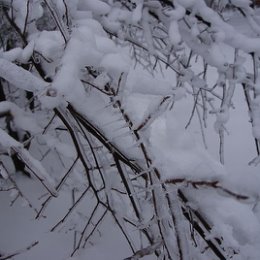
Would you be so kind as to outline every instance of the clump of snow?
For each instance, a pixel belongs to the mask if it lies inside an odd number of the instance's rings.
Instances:
[[[140,1],[136,1],[136,7],[133,12],[132,15],[132,21],[135,25],[136,24],[141,20],[142,16],[143,4],[143,0],[138,0]]]
[[[100,66],[104,68],[108,73],[110,75],[114,78],[116,79],[117,78],[124,72],[128,72],[130,67],[131,62],[128,56],[118,53],[112,54],[114,53],[110,53],[110,54],[105,55],[101,62],[100,61]]]
[[[93,84],[97,86],[102,89],[106,86],[105,85],[111,81],[111,79],[107,74],[106,72],[103,72],[95,78],[93,82]]]
[[[174,89],[174,101],[178,101],[185,97],[186,95],[186,89],[184,87],[181,87]]]
[[[33,53],[34,49],[34,41],[30,41],[27,45],[23,50],[21,54],[21,57],[19,59],[23,62],[25,63],[26,62],[30,59]]]
[[[88,18],[84,17],[84,19],[78,19],[74,21],[76,29],[77,28],[88,28],[88,30],[92,31],[94,34],[95,35],[106,37],[107,36],[101,24],[96,20],[95,20],[91,17]],[[91,40],[90,38],[89,40]]]
[[[14,126],[19,129],[26,130],[24,131],[28,131],[31,133],[37,133],[41,131],[41,128],[38,124],[33,116],[33,114],[28,111],[27,113],[13,103],[7,101],[3,101],[1,102],[0,103],[0,115],[2,114],[6,114],[10,113],[13,118]]]
[[[31,38],[34,40],[35,44],[34,50],[42,54],[46,59],[53,60],[60,58],[63,52],[64,45],[63,47],[63,45],[64,41],[60,32],[58,31],[43,31],[38,33],[31,35],[30,39]]]
[[[106,37],[97,35],[95,37],[97,49],[102,52],[105,53],[109,53],[113,52],[112,53],[117,51],[117,49],[115,43],[110,39]]]
[[[184,7],[185,8],[189,8],[193,6],[195,4],[196,0],[177,0],[176,2],[180,5]]]
[[[180,179],[184,178],[190,180],[218,180],[222,178],[225,171],[223,167],[212,158],[204,148],[197,143],[191,133],[180,126],[177,119],[170,113],[167,113],[158,119],[151,125],[151,129],[149,141],[154,158],[154,162],[161,170],[162,180]]]
[[[111,8],[110,7],[108,4],[102,1],[98,0],[93,1],[91,0],[80,0],[78,4],[78,8],[81,10],[83,10],[85,9],[89,11],[93,12],[94,15],[104,15],[108,14]]]
[[[31,92],[35,92],[37,90],[42,90],[49,85],[41,79],[32,74],[28,71],[4,59],[0,58],[0,77],[6,80],[11,83],[18,88],[20,88]]]
[[[214,123],[214,127],[216,132],[219,132],[219,130],[223,129],[224,123],[225,125],[228,121],[230,116],[229,115],[229,110],[226,106],[220,109],[220,110],[216,112],[216,122]]]
[[[161,180],[184,179],[194,181],[212,181],[227,180],[224,167],[215,161],[197,141],[193,132],[185,129],[183,112],[173,117],[173,112],[181,99],[191,93],[188,87],[192,87],[192,102],[195,94],[198,94],[198,110],[209,108],[201,106],[201,101],[208,102],[217,118],[215,126],[218,131],[228,122],[235,83],[241,83],[247,76],[242,60],[236,62],[233,67],[229,66],[230,60],[223,49],[230,45],[230,51],[237,47],[246,52],[259,52],[259,38],[249,38],[247,33],[236,32],[234,28],[201,0],[178,0],[174,2],[175,9],[170,12],[165,11],[166,17],[165,32],[168,28],[170,45],[178,45],[183,41],[183,51],[181,55],[174,49],[169,61],[174,58],[173,64],[178,63],[182,75],[177,75],[174,81],[145,77],[143,71],[129,78],[126,86],[123,78],[128,74],[131,66],[128,50],[119,47],[113,37],[109,38],[103,27],[121,36],[120,42],[131,31],[128,27],[134,24],[137,31],[142,25],[144,46],[153,54],[157,55],[156,42],[152,28],[153,24],[150,14],[151,9],[161,18],[165,16],[158,1],[135,0],[136,8],[132,11],[119,8],[120,4],[115,1],[88,0],[68,1],[57,0],[55,4],[61,16],[66,14],[66,3],[69,10],[69,18],[73,18],[70,34],[66,45],[60,31],[42,31],[29,35],[29,44],[23,49],[17,48],[1,53],[0,64],[0,76],[19,88],[33,92],[37,92],[42,108],[52,109],[59,106],[65,108],[69,101],[75,109],[116,147],[132,161],[144,166],[140,143],[144,143],[155,167],[159,169]],[[226,193],[216,188],[216,192],[209,189],[201,189],[201,194],[190,191],[191,198],[197,199],[196,206],[203,212],[213,225],[213,236],[221,237],[237,250],[243,251],[240,255],[235,255],[234,259],[259,259],[259,254],[256,249],[259,243],[259,216],[260,209],[258,201],[257,178],[248,175],[243,178],[236,173],[231,176],[226,184],[235,186],[241,193],[245,190],[254,195],[255,205],[242,203],[230,198],[223,197]],[[0,129],[0,144],[2,152],[16,152],[48,190],[53,196],[57,195],[53,182],[42,164],[2,129]],[[222,86],[229,80],[230,93],[220,109],[214,109],[215,101],[210,98],[211,91],[207,82],[213,80],[203,76],[201,60],[221,74],[219,81],[212,92],[218,97],[217,86]],[[9,61],[27,62],[34,51],[38,52],[44,68],[54,81],[49,84]],[[65,164],[69,163],[76,158],[76,152],[67,142],[63,142],[63,134],[67,136],[64,130],[59,139],[48,134],[44,134],[45,141],[42,150],[49,147],[68,159]],[[31,114],[12,107],[8,111],[12,114],[15,127],[34,133],[41,130]],[[253,137],[260,139],[259,103],[259,82],[252,87],[256,90],[252,103]],[[14,0],[15,20],[22,31],[25,24],[26,3]],[[91,86],[95,85],[102,90],[107,90],[106,84],[110,82],[111,88],[116,87],[120,77],[120,90],[117,97],[107,96]],[[109,179],[106,183],[107,192],[111,192],[112,187],[122,188],[112,177],[110,173],[117,174],[108,162],[106,167]],[[82,165],[72,170],[76,178],[67,182],[69,186],[84,183],[84,189],[86,182],[81,176]],[[132,209],[118,196],[113,201],[118,209],[119,216]],[[143,207],[145,223],[139,224],[145,226],[153,216],[152,206],[144,203]],[[246,15],[250,14],[249,1],[233,0],[234,4],[246,10]],[[64,108],[64,113],[78,135],[78,122]],[[40,1],[27,1],[39,5],[29,18],[30,23],[32,18],[41,16]],[[257,22],[249,17],[248,21],[251,27],[257,31]],[[0,112],[6,113],[7,103],[0,102]],[[199,94],[205,90],[210,95],[203,100]],[[140,52],[145,61],[152,62],[145,52]],[[195,55],[201,56],[196,62],[198,66],[192,68]],[[192,52],[191,59],[186,56],[186,51],[189,47]],[[141,140],[137,140],[134,130],[138,128]],[[61,126],[61,122],[51,125],[52,130]],[[183,20],[184,15],[191,28],[187,28]],[[185,113],[193,102],[186,106],[181,106]],[[102,153],[102,161],[108,161],[108,156]],[[82,81],[91,81],[87,89]],[[101,250],[96,256],[107,257]],[[130,117],[130,123],[124,117],[124,112]],[[204,22],[197,21],[198,15],[202,17]],[[93,75],[86,73],[89,69],[93,71]],[[191,13],[190,18],[186,13],[186,9]],[[203,23],[210,23],[210,29]],[[168,50],[160,52],[163,56]],[[5,178],[7,173],[0,173]],[[242,220],[247,220],[246,227]],[[99,147],[93,142],[97,151]],[[139,34],[133,41],[138,39]]]
[[[174,45],[178,45],[181,41],[181,36],[179,30],[178,22],[174,20],[172,20],[170,24],[169,31],[169,38],[172,44]]]
[[[1,161],[0,166],[0,175],[3,179],[7,180],[9,176],[7,171],[3,165]]]
[[[189,199],[198,201],[199,209],[200,211],[202,208],[207,209],[205,213],[208,220],[209,220],[213,223],[212,236],[223,237],[223,241],[229,241],[229,246],[238,251],[238,255],[234,257],[240,260],[250,257],[250,259],[257,259],[260,257],[260,253],[253,249],[259,243],[260,235],[260,228],[259,221],[256,214],[252,209],[252,204],[241,203],[233,198],[224,197],[226,198],[221,200],[221,195],[213,191],[209,193],[205,190],[195,190],[193,191],[189,191]]]
[[[181,5],[176,2],[175,4],[174,2],[175,8],[175,9],[168,11],[167,9],[166,12],[171,18],[172,19],[176,20],[176,21],[180,20],[184,17],[185,13],[185,8]]]
[[[135,70],[135,74],[129,83],[127,87],[128,92],[150,95],[162,95],[160,96],[168,95],[172,95],[173,93],[173,87],[171,83],[169,81],[156,79],[149,75],[149,76]]]

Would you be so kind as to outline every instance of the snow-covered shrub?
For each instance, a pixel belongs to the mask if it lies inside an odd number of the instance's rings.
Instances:
[[[103,222],[116,225],[133,253],[125,259],[139,259],[147,256],[151,259],[178,259],[182,260],[199,259],[259,259],[260,230],[259,179],[255,174],[228,172],[231,167],[225,165],[224,140],[228,133],[228,126],[234,106],[236,92],[240,91],[240,102],[247,106],[256,152],[249,163],[257,167],[259,162],[260,116],[260,87],[259,66],[260,44],[260,23],[259,10],[252,9],[250,0],[211,1],[197,0],[73,0],[0,0],[1,12],[0,49],[0,149],[1,191],[12,191],[12,204],[19,198],[34,211],[37,219],[44,217],[51,200],[64,200],[64,194],[72,194],[73,202],[63,217],[50,230],[54,232],[63,225],[75,235],[71,256],[82,254]],[[18,183],[21,173],[29,175],[43,195],[38,202],[32,193],[28,194]],[[219,137],[219,159],[209,154],[207,137],[213,138],[216,133]],[[26,248],[9,255],[4,252],[0,259],[8,259],[39,244],[35,242]],[[88,207],[77,207],[83,201],[88,202]],[[200,135],[195,134],[195,129],[200,129]]]

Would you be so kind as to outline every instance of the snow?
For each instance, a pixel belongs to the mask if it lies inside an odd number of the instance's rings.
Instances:
[[[86,98],[84,103],[74,103],[76,109],[80,113],[84,111],[85,116],[91,121],[89,122],[95,122],[96,127],[102,131],[100,132],[106,133],[109,140],[118,147],[124,152],[129,155],[132,159],[140,157],[140,152],[136,146],[134,138],[130,133],[129,135],[129,130],[126,126],[125,122],[122,119],[120,113],[113,113],[113,107],[107,107],[107,100],[100,97],[96,91],[91,91]]]
[[[222,237],[225,250],[231,248],[239,253],[232,258],[238,260],[259,260],[260,223],[259,188],[260,178],[253,138],[260,139],[259,79],[253,80],[250,56],[245,53],[253,51],[260,52],[257,31],[257,20],[248,19],[248,25],[252,30],[239,30],[228,20],[224,20],[201,0],[175,0],[176,8],[171,11],[163,10],[158,2],[135,1],[135,10],[121,10],[119,1],[79,0],[73,4],[67,1],[51,1],[60,17],[66,12],[65,3],[71,12],[72,26],[64,29],[70,34],[65,43],[60,30],[46,31],[37,31],[33,21],[44,14],[39,1],[28,1],[35,10],[29,18],[32,22],[28,28],[28,45],[23,49],[18,47],[0,54],[0,77],[9,82],[11,91],[3,81],[6,91],[12,99],[0,102],[0,115],[11,114],[12,130],[30,132],[32,138],[29,149],[8,134],[5,120],[1,120],[0,137],[1,159],[5,164],[0,164],[1,176],[8,181],[8,173],[2,168],[12,160],[3,154],[16,154],[35,178],[29,180],[17,173],[13,176],[21,189],[38,209],[46,198],[46,190],[51,197],[59,197],[51,201],[42,215],[47,215],[38,222],[32,221],[35,216],[21,207],[30,202],[22,197],[11,209],[7,205],[10,200],[6,195],[1,196],[1,209],[0,220],[4,253],[21,248],[21,241],[27,244],[36,239],[40,241],[38,246],[18,256],[17,259],[122,259],[133,254],[128,246],[111,213],[115,215],[135,247],[144,248],[151,245],[139,233],[144,229],[157,241],[157,235],[162,238],[173,258],[179,254],[176,234],[183,249],[184,258],[211,259],[211,254],[206,251],[207,256],[201,255],[203,244],[195,250],[190,242],[190,224],[184,219],[182,207],[192,216],[197,209],[213,228],[206,234],[207,238]],[[105,204],[109,203],[112,210],[99,225],[84,249],[80,248],[73,257],[68,258],[72,251],[73,235],[79,236],[89,220],[83,241],[95,225],[105,207],[101,203],[91,220],[90,215],[98,199]],[[41,79],[34,69],[30,71],[23,69],[18,62],[27,63],[34,51],[39,54],[39,62],[53,82],[48,83]],[[88,177],[97,190],[95,195],[92,186],[75,211],[70,215],[67,222],[61,223],[57,232],[48,232],[71,207],[71,201],[77,200],[88,186]],[[134,172],[123,161],[119,162],[130,189],[126,189],[112,158],[119,152],[138,168]],[[15,20],[23,30],[26,14],[26,3],[14,0]],[[159,76],[154,58],[162,58],[180,71],[181,76],[165,68],[161,68],[166,77]],[[223,130],[225,135],[225,166],[219,163],[219,140],[214,128],[218,132]],[[247,81],[250,88],[252,129],[248,119],[248,112],[241,83]],[[112,155],[78,119],[85,119],[98,135],[106,137],[106,145],[111,149]],[[35,106],[30,113],[24,97],[19,95],[24,90],[34,93]],[[233,0],[234,4],[242,8],[248,16],[254,12],[249,6],[249,1]],[[133,48],[127,47],[123,37],[145,47],[133,54]],[[153,26],[156,17],[151,18],[151,9],[162,21],[162,35]],[[70,127],[69,131],[57,116],[51,121],[54,107],[63,116]],[[134,216],[131,198],[136,202],[141,218]],[[178,188],[184,192],[190,202],[181,201],[178,195]],[[197,14],[213,26],[208,28],[196,19]],[[120,39],[105,32],[107,28],[121,35]],[[131,55],[143,62],[134,66]],[[153,76],[145,72],[153,65]],[[11,195],[15,197],[21,193],[13,189]],[[255,168],[247,164],[255,158]],[[20,88],[15,95],[11,92],[15,87]],[[73,107],[80,117],[68,110]],[[233,54],[235,48],[240,48],[237,56]],[[76,152],[73,142],[79,144]],[[191,16],[186,16],[186,10],[191,12]],[[148,56],[147,49],[155,57]],[[188,65],[190,49],[192,54]],[[156,256],[146,256],[150,260]],[[74,165],[75,157],[79,161]],[[209,110],[214,115],[206,114]],[[136,226],[129,225],[132,221]],[[207,62],[207,72],[204,66]]]
[[[70,158],[72,159],[76,157],[76,152],[71,145],[64,143],[63,143],[59,141],[55,138],[46,134],[47,135],[43,135],[43,137],[45,140],[47,145],[52,149],[54,149],[62,155],[68,158]]]
[[[252,110],[252,114],[251,114],[253,121],[253,125],[252,132],[253,130],[253,135],[256,139],[260,139],[260,107],[260,96],[258,96],[253,100],[252,105],[253,105]]]
[[[170,40],[173,45],[178,45],[181,41],[181,36],[179,30],[178,22],[174,20],[172,21],[171,21],[169,29],[169,36]]]
[[[139,0],[141,1],[137,1],[135,10],[134,11],[132,15],[132,22],[137,24],[141,19],[142,17],[143,1],[144,0]]]
[[[35,45],[34,47],[34,41],[30,41],[27,45],[23,50],[22,55],[21,53],[22,57],[21,58],[22,62],[27,62],[31,57],[33,53]]]
[[[0,128],[0,138],[1,136],[0,141],[1,139],[0,144],[1,150],[2,152],[6,152],[6,149],[8,152],[10,148],[13,147],[18,147],[23,145],[14,139],[4,131],[4,130]]]
[[[103,72],[95,78],[93,82],[93,84],[97,86],[102,89],[104,89],[105,85],[110,82],[111,78],[108,76],[106,72]]]
[[[97,48],[98,50],[103,52],[106,53],[116,52],[116,46],[114,42],[110,39],[109,39],[106,37],[96,35],[95,37]]]
[[[11,144],[12,146],[10,147],[12,151],[14,151],[17,155],[26,165],[32,173],[43,185],[50,193],[52,196],[57,197],[58,195],[57,191],[53,185],[53,180],[49,174],[44,168],[41,163],[41,162],[36,159],[25,149],[24,149],[20,147],[22,146],[18,145],[13,146],[13,144]]]
[[[209,194],[210,198],[210,204],[208,201],[203,191],[195,190],[190,195],[191,199],[196,197],[200,204],[207,207],[207,218],[215,223],[218,228],[213,227],[213,235],[218,236],[221,234],[225,241],[225,237],[231,244],[234,249],[239,251],[239,255],[234,258],[237,259],[245,259],[245,257],[252,257],[253,260],[259,258],[259,251],[257,252],[251,250],[253,245],[257,246],[259,239],[259,232],[260,228],[259,221],[256,216],[251,209],[251,205],[242,204],[231,198],[225,198],[225,200],[220,200],[219,194],[213,192]]]
[[[159,95],[161,96],[172,95],[174,91],[173,88],[173,84],[169,81],[165,80],[161,80],[146,74],[144,72],[138,71],[130,71],[129,76],[128,74],[129,81],[128,79],[129,84],[127,86],[127,90],[131,93],[136,93],[146,95],[144,94],[151,95]]]
[[[14,126],[20,129],[27,131],[34,134],[40,132],[41,130],[40,126],[37,123],[32,113],[23,111],[23,110],[13,103],[11,102],[6,101],[2,101],[1,103],[0,101],[0,115],[2,115],[10,113],[12,115],[14,123]]]
[[[175,9],[173,10],[168,11],[167,14],[169,14],[171,17],[173,19],[177,21],[177,20],[181,20],[184,17],[185,13],[185,8],[181,5],[176,2],[175,5]]]
[[[31,57],[33,53],[34,47],[34,43],[32,40],[31,43],[30,41],[24,49],[23,49],[19,47],[11,49],[12,50],[6,51],[1,53],[1,57],[2,57],[6,60],[11,61],[9,62],[18,61],[25,63],[28,62],[28,61]]]
[[[9,176],[8,173],[2,163],[0,165],[0,174],[3,179],[7,180]]]
[[[231,0],[231,3],[238,7],[245,8],[245,9],[249,8],[249,6],[251,3],[251,1],[247,0]]]
[[[50,59],[50,60],[58,58],[62,55],[63,49],[63,39],[61,33],[57,31],[41,31],[41,32],[31,35],[32,40],[36,43],[35,44],[34,50],[42,54],[45,58]]]
[[[21,55],[22,49],[18,47],[19,48],[14,48],[8,51],[1,53],[1,55],[4,59],[12,62],[13,61],[17,59],[17,57],[19,57]]]
[[[183,0],[178,0],[175,2],[180,3],[178,4],[184,7],[185,8],[189,8],[194,6],[192,5],[195,5],[196,0],[187,0],[181,1]]]
[[[208,64],[214,67],[218,68],[219,71],[223,71],[223,72],[227,71],[228,67],[228,60],[221,50],[223,50],[219,44],[213,44],[209,46],[203,43],[200,43],[196,40],[192,38],[189,32],[184,29],[185,30],[181,30],[181,35],[183,39],[186,43],[190,47],[198,54],[202,56]]]
[[[162,169],[162,180],[171,180],[184,178],[187,180],[199,180],[204,181],[221,180],[225,172],[224,168],[212,158],[211,159],[207,152],[200,144],[195,141],[195,137],[187,130],[182,127],[178,121],[170,112],[155,121],[151,126],[151,135],[149,140],[154,158],[155,165]]]
[[[111,53],[104,56],[100,63],[100,66],[104,68],[108,73],[110,75],[114,78],[119,78],[120,74],[124,72],[128,72],[130,67],[130,61],[128,56],[117,53],[115,54]]]
[[[28,71],[20,67],[19,67],[12,63],[2,58],[0,58],[0,77],[1,77],[19,88],[29,91],[33,92],[36,90],[43,90],[43,88],[48,86],[48,84],[42,80],[33,75]]]
[[[82,0],[80,1],[79,2],[79,9],[83,10],[86,9],[92,12],[93,12],[94,15],[104,15],[108,14],[110,10],[110,6],[104,2],[99,0],[96,0],[95,3],[91,0]]]

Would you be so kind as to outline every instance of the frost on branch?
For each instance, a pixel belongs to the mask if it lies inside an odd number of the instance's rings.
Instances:
[[[177,259],[182,260],[199,259],[259,259],[260,230],[259,215],[259,178],[256,173],[248,174],[235,165],[242,161],[258,167],[259,159],[259,58],[260,52],[259,27],[259,10],[251,8],[251,1],[158,0],[95,0],[59,1],[50,0],[0,1],[1,12],[0,47],[0,177],[0,191],[14,194],[13,205],[20,196],[24,203],[34,210],[37,219],[55,215],[55,222],[50,223],[51,234],[60,230],[73,236],[73,246],[64,245],[61,251],[69,257],[83,259],[96,247],[98,234],[106,238],[105,230],[109,227],[115,228],[119,243],[126,243],[127,249],[120,252],[121,259]],[[255,154],[246,151],[246,159],[236,155],[238,149],[230,147],[227,140],[237,133],[249,119],[252,128],[252,144]],[[28,191],[19,183],[20,177],[25,184],[26,178],[34,176],[48,193],[43,195],[35,202],[35,193]],[[239,117],[239,126],[234,131],[232,119]],[[250,117],[237,116],[244,108]],[[250,131],[242,131],[250,144]],[[239,150],[247,150],[240,137],[241,146]],[[52,212],[55,201],[61,206]],[[48,254],[40,240],[39,247]],[[107,245],[100,245],[102,251]],[[250,167],[246,166],[246,171],[251,171]],[[22,172],[29,176],[20,176]]]

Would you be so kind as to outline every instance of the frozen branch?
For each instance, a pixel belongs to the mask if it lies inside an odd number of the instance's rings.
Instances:
[[[0,256],[0,260],[4,260],[12,258],[26,252],[27,251],[31,250],[31,249],[39,244],[39,241],[36,241],[34,242],[25,248],[21,249],[9,254],[3,255],[5,256]]]

